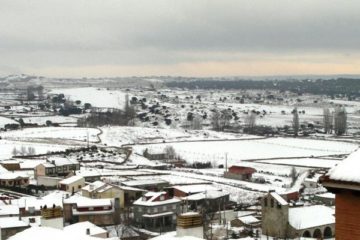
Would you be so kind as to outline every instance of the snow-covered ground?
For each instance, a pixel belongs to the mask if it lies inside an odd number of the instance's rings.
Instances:
[[[44,139],[65,139],[70,140],[87,141],[88,138],[90,142],[97,142],[98,140],[97,134],[99,134],[100,130],[93,128],[89,128],[67,127],[39,127],[37,128],[30,128],[22,129],[14,131],[9,131],[1,133],[0,132],[0,136],[4,139],[21,140]]]
[[[151,128],[135,127],[116,127],[113,126],[109,127],[103,127],[100,129],[104,132],[100,137],[103,143],[109,146],[119,146],[125,144],[153,143],[174,142],[205,140],[213,140],[236,139],[252,139],[261,138],[253,135],[239,134],[219,132],[208,130],[194,130],[172,129]]]
[[[60,116],[54,115],[56,116],[45,116],[31,117],[27,117],[23,118],[23,121],[26,123],[42,125],[46,125],[47,120],[48,121],[52,121],[50,122],[54,123],[62,124],[67,123],[77,123],[77,120],[78,118],[70,116]]]
[[[135,145],[134,149],[137,153],[142,154],[146,148],[155,152],[163,152],[166,146],[170,146],[174,147],[176,154],[188,162],[210,162],[216,165],[225,164],[227,157],[228,165],[239,163],[244,160],[256,160],[276,158],[323,156],[339,154],[348,154],[358,148],[358,145],[350,143],[317,140],[293,138],[270,138],[266,139],[243,140],[235,141],[220,141],[198,142],[165,143],[159,144]]]
[[[59,89],[51,90],[50,94],[58,94],[62,93],[66,96],[64,97],[74,101],[79,100],[83,103],[82,104],[86,103],[90,103],[93,107],[108,108],[114,108],[123,109],[125,104],[125,97],[126,93],[122,91],[118,90],[110,90],[99,88],[87,87],[89,88],[81,88]]]
[[[3,117],[0,116],[0,128],[4,128],[6,124],[19,124],[19,123],[9,118]]]
[[[0,140],[0,159],[6,159],[11,158],[14,154],[14,149],[16,149],[17,153],[21,155],[24,151],[26,155],[26,153],[30,152],[28,148],[31,148],[35,150],[35,154],[44,154],[48,152],[55,151],[63,151],[70,147],[70,146],[54,144],[46,144],[42,143],[26,142],[18,141]]]
[[[332,160],[317,158],[304,158],[300,159],[285,159],[271,160],[267,160],[259,161],[263,163],[268,163],[277,165],[278,164],[282,165],[297,166],[309,167],[318,168],[331,168],[341,162],[341,160]]]

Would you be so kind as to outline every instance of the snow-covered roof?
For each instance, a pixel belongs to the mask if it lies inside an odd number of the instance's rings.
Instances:
[[[48,160],[49,163],[52,163],[56,165],[56,166],[60,166],[74,164],[78,164],[79,162],[77,160],[68,158],[58,157],[50,157]]]
[[[245,224],[255,224],[260,223],[260,220],[251,215],[247,216],[239,217],[239,220]]]
[[[190,194],[198,193],[208,191],[215,191],[220,190],[209,184],[197,184],[195,185],[189,185],[173,186],[173,188],[185,193]]]
[[[172,215],[176,213],[172,212],[160,212],[162,213],[150,214],[146,214],[142,215],[143,217],[150,218],[155,218],[159,217]]]
[[[20,163],[20,168],[23,169],[33,169],[40,164],[43,164],[47,161],[43,160],[36,160],[30,159],[28,160],[22,160]]]
[[[87,235],[84,233],[79,233],[67,231],[62,230],[49,227],[32,227],[22,231],[7,239],[10,240],[21,240],[26,239],[47,240],[65,240],[63,239],[70,240],[99,240],[104,238],[102,238],[92,237]]]
[[[3,205],[1,206],[0,207],[0,218],[1,216],[12,215],[18,215],[19,213],[19,207],[15,205]]]
[[[63,184],[66,185],[74,183],[78,181],[84,180],[85,179],[81,176],[75,175],[76,176],[72,176],[63,180],[59,182],[59,184]]]
[[[288,205],[288,203],[285,199],[275,192],[271,192],[270,195],[281,205]]]
[[[144,197],[141,197],[133,203],[134,205],[149,206],[165,205],[166,204],[179,203],[180,201],[179,199],[175,198],[168,199],[164,200],[156,201],[157,198],[161,196],[166,194],[166,192],[149,192],[145,194]]]
[[[111,199],[94,199],[83,197],[84,198],[79,198],[77,202],[76,203],[78,208],[87,207],[95,207],[108,206],[112,206],[112,204]]]
[[[335,194],[328,192],[326,193],[324,193],[315,195],[316,197],[325,198],[331,199],[335,199]]]
[[[72,233],[76,232],[77,233],[81,233],[86,234],[87,229],[91,230],[90,231],[90,236],[100,234],[106,233],[108,232],[104,229],[100,227],[99,227],[92,223],[88,221],[83,221],[85,222],[80,222],[64,227],[64,231],[67,232]]]
[[[51,163],[46,162],[44,163],[39,163],[42,165],[46,168],[54,168],[55,166],[55,165]]]
[[[215,199],[229,195],[230,194],[224,191],[219,191],[215,190],[217,191],[207,191],[200,193],[194,194],[184,198],[190,201],[196,201],[204,199]]]
[[[9,180],[20,178],[30,178],[25,174],[27,173],[15,172],[4,172],[6,173],[1,173],[0,175],[0,179]]]
[[[146,179],[144,180],[133,180],[122,182],[123,185],[130,186],[130,187],[137,186],[141,186],[161,184],[165,184],[168,183],[167,181],[158,179]]]
[[[21,220],[20,221],[18,217],[2,217],[4,218],[0,218],[0,227],[1,229],[10,228],[21,227],[25,227],[29,225],[25,222]]]
[[[360,149],[358,149],[352,153],[345,159],[336,166],[329,171],[327,175],[328,175],[331,180],[343,181],[347,182],[360,183],[360,176],[359,172],[360,164]]]
[[[29,210],[30,207],[32,207],[36,210],[39,210],[41,206],[43,206],[47,205],[48,207],[53,206],[53,205],[62,207],[62,203],[63,199],[64,198],[70,193],[63,191],[61,191],[57,190],[52,192],[45,196],[41,198],[33,197],[23,197],[17,200],[18,206],[21,207],[25,207],[26,210]],[[15,201],[11,201],[14,202],[15,205]]]
[[[92,192],[107,185],[107,184],[101,181],[96,181],[94,182],[89,184],[83,187],[82,190],[89,191],[87,192]]]
[[[176,232],[171,232],[149,239],[150,240],[203,240],[203,238],[199,238],[191,236],[177,236]]]
[[[321,226],[335,223],[334,209],[321,205],[316,205],[312,206],[302,207],[289,208],[289,224],[294,228],[298,230]]]

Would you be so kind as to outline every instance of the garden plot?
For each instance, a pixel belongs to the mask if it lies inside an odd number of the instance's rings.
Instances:
[[[249,135],[217,132],[208,130],[192,130],[170,129],[157,129],[153,128],[131,127],[104,127],[100,129],[104,132],[100,137],[103,143],[109,146],[119,146],[123,144],[156,143],[170,142],[193,141],[205,140],[238,139],[254,139],[260,137]]]
[[[41,127],[37,128],[28,128],[14,131],[10,131],[2,133],[0,135],[3,139],[20,140],[29,141],[27,140],[42,139],[51,139],[58,140],[56,139],[68,140],[87,141],[87,138],[91,142],[97,142],[98,140],[97,134],[99,134],[100,130],[93,128],[87,128],[65,127]]]
[[[105,108],[112,108],[123,109],[125,105],[125,97],[126,93],[122,91],[118,90],[108,90],[100,88],[95,88],[89,87],[87,88],[81,88],[61,89],[57,89],[50,92],[50,94],[60,94],[60,93],[64,94],[66,98],[68,98],[73,101],[81,100],[82,104],[89,103],[94,107]]]
[[[297,159],[287,159],[269,160],[259,161],[262,163],[268,163],[274,165],[282,165],[295,166],[299,166],[313,168],[331,168],[341,162],[341,160],[333,160],[317,158],[303,158]]]
[[[227,158],[228,164],[229,165],[238,163],[244,160],[260,160],[280,158],[307,157],[315,157],[342,154],[348,154],[358,148],[356,144],[340,142],[290,138],[269,138],[267,139],[241,140],[237,141],[223,141],[201,142],[152,144],[144,145],[137,145],[133,147],[137,153],[142,154],[147,149],[154,152],[164,152],[167,145],[168,146],[172,146],[180,157],[190,163],[197,162],[211,162],[215,166],[222,164],[224,165]]]
[[[56,151],[63,151],[71,147],[65,145],[47,144],[34,143],[28,142],[14,141],[4,140],[0,140],[0,159],[6,159],[10,158],[15,155],[41,154],[45,154],[49,152]]]

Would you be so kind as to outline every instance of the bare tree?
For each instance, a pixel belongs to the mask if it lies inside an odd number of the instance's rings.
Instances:
[[[211,117],[211,122],[213,130],[219,131],[221,130],[220,121],[221,114],[220,113],[218,110],[219,109],[215,109]]]
[[[299,117],[297,108],[295,108],[292,113],[293,115],[293,121],[292,123],[294,131],[294,136],[298,136],[299,128]]]
[[[329,109],[328,108],[324,108],[323,111],[323,121],[324,129],[325,133],[331,133],[332,131],[332,117]]]
[[[346,109],[343,107],[337,107],[336,109],[335,107],[334,118],[334,128],[335,134],[339,136],[345,134],[347,129],[347,116]]]
[[[196,114],[193,118],[191,122],[190,121],[190,125],[191,129],[196,130],[201,130],[202,128],[202,117],[200,115]]]
[[[246,128],[247,128],[249,133],[253,133],[254,130],[256,125],[256,116],[257,116],[255,112],[251,112],[245,119]]]
[[[28,148],[28,155],[35,155],[36,153],[35,148],[30,146]]]
[[[291,181],[291,185],[292,187],[295,183],[297,179],[298,175],[296,170],[295,167],[292,167],[290,174]]]
[[[19,153],[18,152],[15,146],[12,151],[12,155],[15,156]]]
[[[165,147],[165,152],[167,156],[168,159],[172,158],[176,158],[176,152],[173,146],[170,145]]]

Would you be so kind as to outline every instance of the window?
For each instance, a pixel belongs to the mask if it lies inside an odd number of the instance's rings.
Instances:
[[[281,204],[277,203],[277,208],[280,209],[282,208]]]
[[[167,210],[167,206],[163,206],[163,211],[166,211]]]
[[[268,203],[268,199],[266,198],[263,199],[264,205],[266,208],[268,204],[266,203]]]
[[[275,207],[274,206],[274,201],[275,200],[271,199],[271,208]]]
[[[142,210],[142,207],[138,207],[138,212],[142,212],[143,208]]]
[[[156,207],[154,207],[153,210],[154,213],[157,213],[158,212],[158,208]]]
[[[176,205],[172,205],[172,209],[175,210],[176,210]]]
[[[162,195],[161,197],[160,195],[160,201],[166,200],[164,199],[166,198]]]
[[[90,212],[91,211],[95,209],[93,207],[89,207]]]

